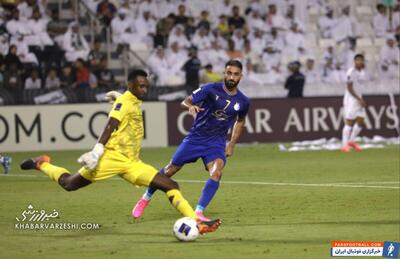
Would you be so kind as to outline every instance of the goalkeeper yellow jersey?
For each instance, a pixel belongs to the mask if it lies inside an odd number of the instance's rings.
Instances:
[[[128,158],[133,161],[140,161],[139,157],[142,141],[144,134],[142,111],[140,107],[142,102],[128,90],[125,93],[118,97],[115,101],[109,116],[116,119],[120,122],[118,127],[112,134],[105,147],[107,149],[119,152]]]

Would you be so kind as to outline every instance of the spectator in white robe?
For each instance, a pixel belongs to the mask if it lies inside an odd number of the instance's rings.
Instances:
[[[196,32],[191,41],[193,45],[197,47],[198,51],[198,55],[200,56],[203,54],[202,52],[206,51],[211,48],[211,39],[209,35],[209,31],[205,28],[204,27],[200,27]]]
[[[229,58],[229,57],[224,49],[220,47],[220,45],[215,41],[214,40],[211,44],[211,48],[201,56],[199,56],[199,60],[200,59],[202,64],[212,64],[213,67],[215,71],[222,72],[224,69],[225,64]]]
[[[17,55],[23,64],[24,63],[29,63],[37,65],[39,64],[36,55],[29,51],[29,47],[24,38],[24,35],[20,34],[17,34],[15,38],[10,41],[10,45],[14,44],[17,48]]]
[[[233,5],[231,1],[229,0],[222,0],[224,1],[219,1],[213,2],[216,4],[214,4],[210,14],[215,19],[216,19],[222,15],[229,16],[231,15],[231,11],[233,7]]]
[[[347,6],[342,9],[342,15],[335,20],[337,21],[336,25],[332,31],[333,35],[333,39],[338,43],[344,42],[347,43],[349,39],[350,40],[354,40],[358,35],[359,25],[357,19],[353,16],[351,16],[350,12],[350,8],[351,7]]]
[[[243,78],[241,81],[241,85],[245,88],[241,90],[244,90],[249,95],[248,91],[257,91],[257,88],[251,87],[254,86],[263,86],[270,83],[271,79],[270,81],[269,75],[268,73],[258,72],[256,71],[255,67],[252,63],[248,62],[247,62],[243,68]],[[249,94],[252,94],[250,95],[257,96],[257,92],[254,92]]]
[[[341,65],[337,63],[335,66],[333,59],[331,58],[326,58],[324,61],[321,78],[321,81],[328,84],[335,83],[341,83],[345,82],[346,76],[346,75],[345,71],[341,69]]]
[[[172,0],[161,0],[157,2],[158,10],[162,10],[162,14],[160,17],[156,17],[160,19],[168,15],[168,14],[175,13],[177,9],[178,5]]]
[[[274,4],[276,7],[279,13],[283,14],[282,15],[286,14],[289,8],[294,5],[295,0],[268,0],[269,4]]]
[[[139,40],[134,23],[134,20],[128,15],[129,11],[127,9],[123,8],[119,10],[118,11],[118,15],[114,17],[111,23],[112,35],[112,39],[115,44],[129,44],[131,43]]]
[[[400,32],[400,2],[398,2],[396,6],[393,9],[392,18],[392,22],[390,26],[392,32],[393,30],[394,34],[396,31],[399,32]]]
[[[171,70],[173,71],[173,74],[177,74],[183,77],[184,77],[184,73],[182,70],[182,68],[187,59],[188,54],[186,49],[184,49],[180,48],[178,43],[177,42],[173,42],[167,50],[166,53],[166,58]]]
[[[172,68],[167,59],[165,53],[165,51],[160,45],[150,56],[147,63],[151,68],[157,76],[157,85],[162,86],[175,86],[184,84],[185,80],[181,73]]]
[[[242,49],[244,45],[244,31],[241,29],[236,29],[233,34],[231,38],[231,40],[233,40],[237,49]]]
[[[162,18],[160,16],[160,14],[164,14],[164,9],[161,9],[158,7],[156,2],[152,0],[144,0],[139,3],[138,4],[138,9],[137,11],[139,15],[144,13],[145,12],[149,12],[153,15],[158,18]],[[165,12],[165,15],[169,14],[167,13],[169,12]],[[172,12],[174,11],[170,10],[168,11],[172,11]],[[166,9],[165,11],[167,11]]]
[[[24,21],[26,21],[32,17],[33,10],[35,7],[37,3],[35,2],[39,2],[41,1],[33,0],[29,0],[25,1],[21,1],[17,6],[17,8],[19,12],[19,18]]]
[[[65,49],[65,56],[67,61],[70,62],[74,62],[78,59],[80,58],[84,60],[87,60],[89,52],[90,52],[90,47],[88,43],[84,37],[80,32],[79,25],[75,22],[71,22],[68,27],[68,31],[64,34],[63,47],[64,51]]]
[[[213,28],[210,38],[211,38],[211,42],[215,42],[218,46],[219,48],[226,49],[228,47],[228,43],[226,39],[222,36],[221,37],[221,33],[216,27],[214,30]]]
[[[373,25],[376,37],[386,37],[389,31],[390,31],[390,27],[389,18],[387,14],[387,10],[386,7],[382,4],[378,4],[376,7],[378,13],[374,16],[373,21]]]
[[[41,48],[42,49],[46,46],[50,46],[54,45],[54,43],[47,32],[47,25],[49,21],[48,19],[42,18],[41,14],[40,14],[39,10],[35,9],[32,15],[32,19],[28,20],[27,26],[30,32],[30,35],[27,35],[25,38],[28,45],[36,46]]]
[[[286,30],[290,30],[292,24],[295,23],[297,24],[298,32],[302,33],[302,35],[305,31],[305,27],[303,22],[297,18],[295,16],[295,7],[294,5],[290,5],[286,13]]]
[[[246,39],[244,42],[243,51],[242,50],[243,58],[243,62],[246,63],[250,63],[256,67],[257,69],[261,64],[261,58],[259,54],[255,51],[252,48],[252,43],[250,40]]]
[[[42,81],[37,70],[35,69],[34,68],[31,72],[31,75],[27,78],[26,79],[24,85],[24,89],[28,90],[35,89],[41,89],[42,85]]]
[[[290,28],[290,30],[286,33],[285,38],[285,45],[284,50],[283,52],[285,56],[289,58],[289,60],[298,60],[303,56],[306,54],[306,49],[305,38],[303,34],[302,34],[298,31],[298,27],[296,23],[293,23]]]
[[[255,30],[255,31],[249,34],[249,39],[251,42],[252,49],[260,56],[262,54],[267,42],[267,39],[265,35],[264,37],[262,30]]]
[[[251,13],[248,15],[247,20],[247,25],[251,33],[257,30],[264,30],[265,28],[265,22],[262,18],[260,14],[261,9],[251,9]]]
[[[325,51],[324,52],[322,56],[321,65],[324,65],[329,61],[335,66],[340,63],[340,62],[336,54],[335,49],[333,45],[329,45]]]
[[[192,45],[191,44],[184,33],[184,27],[181,25],[175,25],[171,31],[168,38],[168,45],[173,42],[178,42],[180,48],[188,48]]]
[[[54,90],[59,89],[61,85],[59,77],[57,75],[57,70],[54,68],[50,68],[46,77],[44,88],[50,90]]]
[[[284,31],[286,30],[285,26],[286,22],[284,17],[279,13],[276,5],[274,4],[269,4],[268,7],[268,12],[266,15],[265,21],[266,21],[265,31],[269,31],[273,28],[275,28],[279,31]]]
[[[21,20],[19,16],[19,12],[18,9],[14,9],[12,13],[12,18],[6,23],[6,27],[7,31],[11,36],[11,40],[15,40],[17,35],[27,35],[29,34],[29,30],[28,30],[26,21]]]
[[[312,57],[308,57],[305,64],[305,70],[304,68],[303,73],[305,76],[306,80],[306,84],[311,84],[320,82],[321,78],[320,77],[320,71],[318,71],[315,65],[315,59]]]
[[[385,45],[381,48],[380,53],[380,71],[381,77],[387,78],[388,79],[392,79],[399,76],[400,66],[399,68],[400,57],[400,53],[399,48],[395,45],[396,41],[394,37],[392,36],[387,36],[387,40]]]
[[[336,26],[337,24],[337,20],[338,19],[334,18],[334,12],[332,7],[328,6],[326,9],[325,16],[320,17],[319,21],[318,22],[318,26],[322,37],[325,38],[332,38],[333,36],[333,30]]]
[[[270,34],[267,34],[266,37],[266,41],[269,45],[270,43],[274,49],[280,52],[282,52],[285,44],[285,42],[284,38],[280,35],[284,33],[283,32],[279,32],[276,28],[273,27],[270,32]]]
[[[261,60],[262,58],[262,64],[264,64],[264,70],[267,74],[269,78],[266,79],[268,83],[273,84],[279,82],[283,82],[284,78],[283,72],[281,67],[282,65],[282,55],[278,50],[274,48],[272,44],[268,43],[263,54],[262,55]]]
[[[249,12],[257,11],[258,12],[260,16],[264,16],[265,14],[266,9],[267,11],[267,6],[265,6],[265,4],[260,2],[260,0],[250,0],[249,4],[247,6],[246,11]]]
[[[309,22],[308,6],[309,0],[296,0],[294,3],[295,15],[296,19],[297,19],[303,24],[305,24]]]
[[[147,46],[152,47],[153,47],[154,37],[156,33],[156,22],[149,11],[146,11],[141,14],[139,18],[135,20],[135,28],[141,28],[137,30],[137,36],[139,36],[142,42],[144,42]]]
[[[324,11],[328,5],[327,0],[304,0],[307,2],[306,7],[308,9],[312,8],[316,8],[320,13],[324,12]],[[295,1],[298,2],[304,2],[301,0],[299,1]]]

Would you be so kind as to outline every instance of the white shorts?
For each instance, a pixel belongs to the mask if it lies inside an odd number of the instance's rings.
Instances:
[[[350,120],[354,120],[359,117],[364,118],[366,117],[366,110],[360,105],[356,105],[352,104],[354,105],[344,105],[344,119]]]

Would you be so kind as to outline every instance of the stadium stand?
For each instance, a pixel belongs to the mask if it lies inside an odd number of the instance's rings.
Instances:
[[[300,61],[306,80],[304,96],[319,96],[342,95],[344,90],[345,73],[355,53],[364,53],[372,80],[365,87],[368,94],[399,93],[400,2],[392,1],[392,5],[386,6],[380,0],[245,0],[208,0],[202,1],[186,0],[126,0],[122,1],[94,0],[22,0],[18,1],[5,1],[0,8],[0,105],[18,104],[80,102],[100,102],[106,90],[123,88],[125,77],[132,67],[141,67],[151,72],[153,87],[148,96],[149,100],[180,98],[185,87],[185,73],[181,69],[189,59],[188,49],[193,46],[197,48],[197,55],[201,62],[201,79],[207,73],[206,66],[211,64],[214,72],[221,73],[225,61],[230,57],[236,57],[242,60],[245,66],[242,88],[246,94],[254,98],[265,97],[283,97],[287,94],[282,85],[288,75],[287,65],[294,61]],[[26,87],[32,71],[37,71],[40,83],[37,89],[29,82],[30,90]],[[100,66],[101,59],[107,65]]]

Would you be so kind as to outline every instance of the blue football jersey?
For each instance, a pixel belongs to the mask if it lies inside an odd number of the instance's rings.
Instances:
[[[225,90],[222,81],[218,83],[212,83],[204,85],[192,93],[193,104],[197,105],[204,109],[204,110],[198,113],[190,131],[187,137],[188,140],[198,142],[213,142],[217,141],[221,144],[225,145],[229,129],[233,126],[237,118],[244,118],[248,112],[250,101],[239,89],[235,95],[229,95]]]

